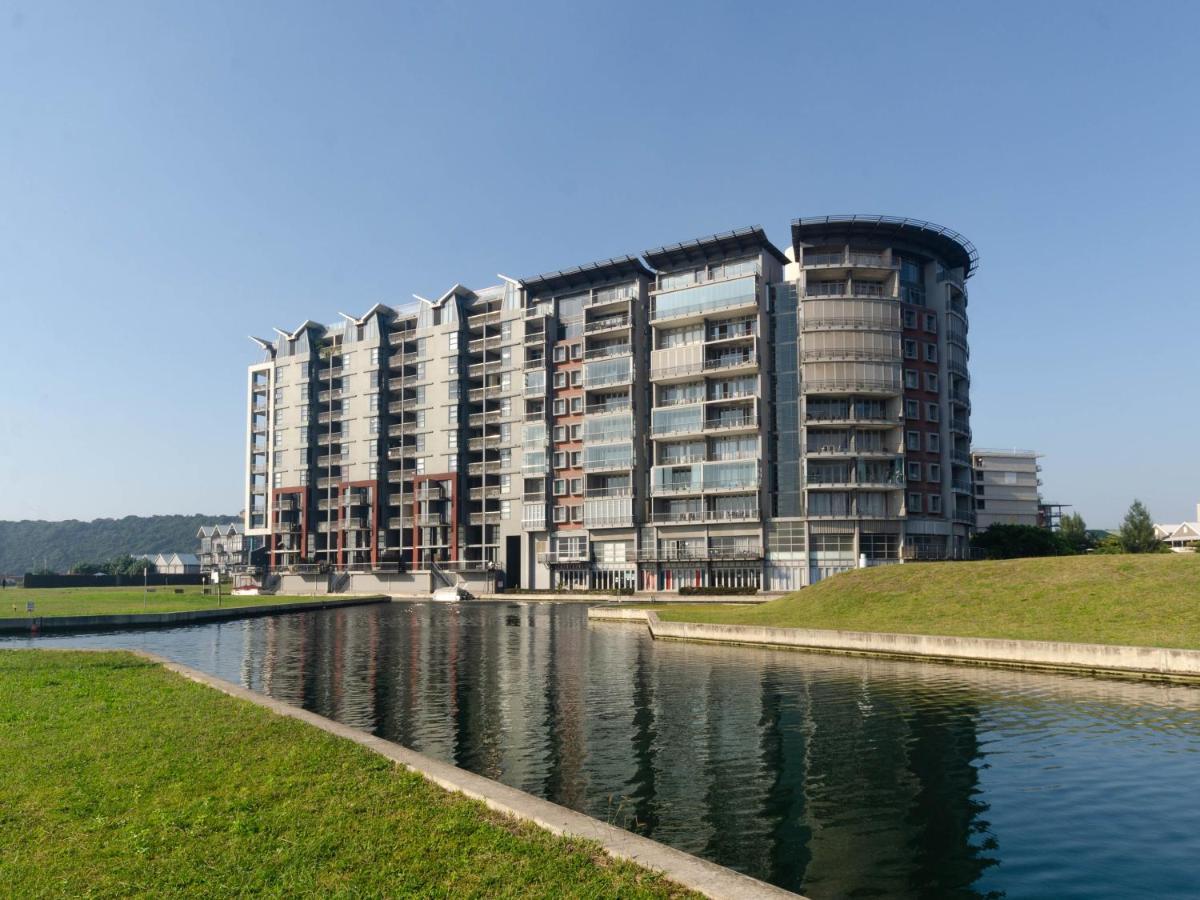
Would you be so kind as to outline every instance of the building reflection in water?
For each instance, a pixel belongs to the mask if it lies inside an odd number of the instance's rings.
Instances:
[[[994,690],[1011,691],[1016,679],[1034,676],[876,660],[653,642],[641,629],[587,623],[582,607],[534,603],[445,606],[427,603],[401,603],[244,622],[242,679],[252,687],[538,795],[814,897],[997,896],[981,887],[1003,848],[990,826],[979,774],[987,761],[979,733]]]

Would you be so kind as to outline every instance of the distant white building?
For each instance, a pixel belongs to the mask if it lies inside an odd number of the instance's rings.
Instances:
[[[1196,509],[1196,521],[1184,522],[1176,524],[1155,524],[1155,534],[1175,552],[1200,552],[1200,502]]]
[[[199,558],[195,554],[171,552],[173,553],[160,553],[149,558],[153,564],[157,573],[171,575],[199,574],[201,570]]]
[[[1006,524],[1036,526],[1043,523],[1038,509],[1041,505],[1038,453],[1027,450],[999,450],[972,448],[971,454],[974,472],[976,527],[981,531],[993,524]]]

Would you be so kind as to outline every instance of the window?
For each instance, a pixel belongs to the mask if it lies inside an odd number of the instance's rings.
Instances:
[[[570,426],[570,439],[574,441],[580,440],[582,427],[580,424],[574,424]]]
[[[567,454],[561,450],[553,454],[553,467],[557,469],[566,468]]]
[[[927,480],[931,482],[940,483],[941,477],[940,465],[936,463],[930,463],[928,466],[928,475]]]
[[[424,428],[426,421],[426,415],[424,410],[420,410],[416,412],[415,419],[415,426],[418,428]]]
[[[369,412],[375,412],[379,410],[380,403],[378,394],[369,394]]]
[[[565,388],[567,385],[567,381],[568,377],[566,371],[555,371],[553,378],[553,384],[555,388]]]
[[[908,369],[904,369],[904,380],[905,388],[912,390],[918,389],[920,385],[919,374],[916,370]]]
[[[582,370],[577,369],[570,372],[570,383],[572,387],[579,387],[582,383]]]
[[[369,435],[378,435],[380,431],[380,420],[376,417],[369,419]]]
[[[455,401],[458,399],[460,386],[458,380],[447,382],[447,395],[450,400]]]
[[[940,435],[935,432],[930,432],[926,434],[926,447],[931,452],[940,452]]]
[[[458,431],[449,431],[447,435],[448,443],[448,448],[451,450],[457,450],[458,446]]]
[[[908,477],[910,481],[919,481],[922,477],[922,467],[920,462],[910,461],[907,465]]]
[[[281,467],[285,465],[284,460],[284,455],[282,450],[276,450],[273,455],[273,465],[276,467]]]
[[[908,419],[916,420],[920,418],[920,405],[919,401],[910,399],[905,399],[905,414]]]
[[[448,407],[448,423],[451,425],[457,425],[459,420],[459,407],[455,405]]]
[[[274,392],[274,403],[277,405],[283,402],[283,390],[281,387],[277,387]]]
[[[448,350],[451,354],[458,352],[459,340],[459,336],[457,332],[453,332],[448,335]]]
[[[301,443],[307,443],[309,439],[309,427],[306,425],[300,427],[299,431]]]
[[[454,377],[458,376],[459,372],[458,360],[457,357],[451,357],[448,366],[448,374],[450,377]],[[418,377],[424,374],[418,371]]]
[[[583,505],[575,505],[570,508],[572,521],[577,523],[582,522],[583,514]]]
[[[905,309],[902,314],[903,316],[903,326],[907,329],[916,329],[916,314],[914,310],[909,309]]]
[[[561,416],[566,414],[567,408],[566,401],[563,399],[556,399],[553,403],[553,414],[556,416]]]
[[[921,493],[909,493],[908,513],[917,513],[921,512],[923,508],[923,504],[922,500],[923,496]]]
[[[571,414],[577,414],[582,412],[583,408],[583,399],[580,397],[573,397],[570,401]]]
[[[985,500],[981,498],[976,498],[976,509],[981,510],[985,509]]]
[[[278,488],[283,486],[283,481],[282,472],[275,471],[273,475],[273,486]]]
[[[310,418],[310,408],[307,404],[300,406],[299,413],[299,421],[302,423],[307,423]]]
[[[368,479],[376,479],[378,476],[378,461],[372,461],[368,463]]]
[[[571,451],[569,454],[570,468],[579,468],[581,461],[581,451]]]
[[[574,360],[581,360],[583,355],[582,348],[582,344],[577,343],[572,345],[571,346],[571,358]]]
[[[501,500],[500,505],[500,510],[501,518],[505,520],[509,519],[511,515],[511,501],[507,500]]]
[[[416,434],[414,437],[414,449],[418,452],[423,452],[425,449],[425,434]]]
[[[916,340],[905,339],[903,343],[904,351],[904,357],[907,359],[918,359],[917,344]]]
[[[911,451],[919,451],[921,448],[921,432],[914,430],[907,431],[907,449]]]
[[[934,513],[940,513],[942,508],[942,499],[940,495],[934,494],[930,494],[928,497],[928,502],[929,512]]]
[[[572,478],[570,481],[570,493],[574,495],[582,495],[582,478]]]
[[[940,409],[936,403],[926,403],[926,419],[931,422],[935,422],[939,421],[939,417]]]
[[[564,345],[554,346],[553,355],[554,362],[565,362],[567,358],[567,347]]]
[[[937,354],[937,345],[933,343],[926,343],[925,348],[924,357],[927,362],[937,362],[938,357]]]
[[[567,521],[567,507],[557,506],[553,510],[553,521],[557,523],[562,523]]]
[[[414,472],[417,474],[423,474],[425,471],[425,458],[417,458],[415,462],[415,467]]]
[[[451,455],[447,457],[447,471],[452,472],[458,472],[458,459],[457,455]]]
[[[925,372],[925,389],[930,392],[936,393],[939,389],[939,385],[938,374],[931,372]]]
[[[556,442],[562,442],[566,440],[567,430],[565,426],[555,426],[553,429],[553,440]]]
[[[552,485],[552,492],[554,496],[561,496],[566,494],[567,484],[566,479],[554,479]]]
[[[370,351],[369,359],[372,366],[378,366],[380,359],[380,351],[378,347],[373,347]]]
[[[307,469],[302,469],[299,475],[299,486],[308,486],[308,473]]]
[[[284,438],[284,431],[280,429],[276,429],[274,433],[274,443],[279,444],[283,442]]]
[[[924,331],[931,333],[937,333],[937,317],[933,314],[926,314],[924,318]]]

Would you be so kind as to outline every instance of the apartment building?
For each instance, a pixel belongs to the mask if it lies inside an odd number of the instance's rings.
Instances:
[[[746,228],[473,290],[456,285],[439,298],[399,309],[381,305],[330,326],[309,322],[260,343],[266,358],[249,368],[246,534],[266,538],[271,567],[291,571],[421,572],[436,567],[496,572],[510,585],[567,589],[672,590],[692,585],[787,590],[855,566],[963,556],[976,517],[970,448],[966,283],[978,261],[970,242],[930,222],[885,217],[840,216],[796,219],[784,250],[772,243],[761,228]]]
[[[981,449],[975,448],[972,452],[977,528],[984,529],[993,524],[1009,524],[1034,526],[1049,525],[1042,509],[1039,455],[1035,451],[1023,450]]]

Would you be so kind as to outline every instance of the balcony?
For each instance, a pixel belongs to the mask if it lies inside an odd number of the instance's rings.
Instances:
[[[831,298],[882,298],[890,295],[885,292],[885,286],[881,284],[872,282],[840,281],[821,281],[809,283],[805,286],[803,296],[808,299]]]
[[[494,334],[472,340],[467,345],[468,352],[473,353],[481,352],[486,349],[499,348],[505,341],[503,335],[499,334]]]
[[[526,357],[523,363],[523,370],[527,371],[540,369],[544,369],[547,363],[546,357],[542,356],[536,357]]]
[[[969,437],[971,433],[968,418],[964,416],[959,416],[955,415],[950,418],[950,430],[967,436]]]
[[[406,374],[390,378],[388,382],[389,389],[394,391],[413,386],[419,381],[418,376],[414,374]]]
[[[808,394],[820,393],[839,394],[900,394],[903,389],[898,379],[893,381],[836,377],[827,378],[809,378],[804,381],[805,389]]]
[[[951,490],[956,493],[964,494],[974,496],[974,491],[972,483],[968,480],[953,480],[951,483]]]
[[[341,400],[346,396],[346,392],[344,388],[334,388],[321,391],[318,396],[319,401],[323,403],[333,400]]]
[[[704,423],[704,430],[725,432],[734,431],[757,430],[759,422],[756,412],[751,414],[724,416],[706,419]]]
[[[501,522],[501,513],[498,509],[484,512],[471,512],[469,518],[470,524],[477,526],[488,524],[495,524]]]
[[[473,500],[492,499],[501,497],[501,488],[498,486],[490,486],[485,489],[481,487],[471,488],[469,496]]]
[[[391,331],[388,335],[388,342],[390,346],[395,347],[407,342],[416,340],[415,332],[411,330],[397,330]]]
[[[597,403],[585,405],[585,415],[602,415],[619,412],[627,412],[633,409],[629,399],[625,399],[621,402],[611,403]],[[538,413],[538,418],[541,418],[542,413]]]
[[[393,530],[400,530],[411,527],[412,523],[411,519],[403,516],[395,516],[387,518],[387,528]]]
[[[420,401],[414,397],[404,398],[391,401],[388,406],[389,413],[393,415],[398,415],[404,412],[415,410],[421,406]]]
[[[953,359],[948,361],[947,366],[949,372],[964,378],[969,378],[969,372],[965,363]]]
[[[954,448],[950,452],[951,461],[955,464],[969,466],[971,465],[971,457],[969,451]]]
[[[746,368],[756,368],[758,364],[757,354],[752,351],[738,353],[723,353],[719,355],[705,358],[703,365],[704,371],[713,371],[730,370]]]
[[[317,465],[322,468],[326,468],[332,466],[339,466],[348,461],[348,457],[341,454],[326,454],[317,457]]]
[[[587,322],[584,330],[585,334],[592,334],[629,327],[631,323],[631,317],[627,315],[621,315],[617,316],[612,316]]]
[[[490,410],[486,412],[474,413],[469,416],[469,425],[473,427],[481,427],[486,424],[497,424],[503,421],[505,417],[503,413],[499,411]]]
[[[486,399],[497,400],[509,395],[512,393],[511,387],[507,387],[500,383],[493,383],[480,388],[471,389],[468,394],[468,399],[472,402],[481,402]]]
[[[423,527],[437,527],[447,524],[443,515],[439,513],[422,513],[417,518],[418,524]]]
[[[855,252],[823,253],[810,253],[805,251],[801,261],[804,269],[826,269],[859,268],[891,270],[899,270],[899,262],[895,259],[889,259],[880,253]]]
[[[264,463],[256,463],[251,466],[251,474],[260,475],[266,475],[268,466]]]
[[[468,442],[468,449],[472,451],[478,451],[500,447],[507,443],[500,435],[487,435],[470,438]]]
[[[360,530],[370,528],[370,523],[369,519],[362,517],[349,517],[344,519],[340,520],[340,526],[342,530]]]
[[[434,501],[444,499],[446,494],[443,488],[439,485],[425,482],[416,490],[416,499],[423,501]]]
[[[317,419],[319,424],[327,424],[340,422],[344,414],[344,410],[338,408],[331,410],[323,410],[318,413]]]
[[[342,480],[340,476],[328,476],[326,477],[322,477],[317,480],[317,487],[323,490],[336,487],[340,484]]]
[[[650,521],[655,524],[702,523],[707,522],[714,523],[738,521],[757,521],[761,518],[759,509],[755,506],[735,509],[711,509],[653,512],[650,517]]]
[[[486,311],[473,314],[467,317],[467,324],[471,327],[475,327],[499,321],[502,315],[502,310],[497,309]]]
[[[646,562],[699,562],[714,560],[762,559],[764,555],[762,545],[749,545],[730,547],[686,547],[670,546],[658,548],[650,547],[639,548],[636,560]]]
[[[503,464],[498,460],[490,460],[490,461],[471,463],[468,467],[468,474],[474,476],[488,474],[499,474],[503,469]]]
[[[585,351],[583,359],[587,360],[602,359],[612,357],[630,355],[633,351],[630,343],[618,343],[610,345],[592,348]]]
[[[388,448],[387,454],[388,460],[401,460],[415,457],[419,452],[416,446],[411,444],[397,446]]]
[[[590,561],[590,554],[589,550],[585,549],[580,551],[573,551],[569,550],[557,552],[549,552],[539,553],[537,558],[539,563],[551,565],[556,564],[571,563],[575,564],[582,563],[586,563]]]
[[[337,444],[341,442],[343,435],[340,429],[336,431],[325,430],[318,432],[316,440],[319,445],[328,445]]]
[[[637,289],[632,285],[615,288],[605,288],[594,291],[584,304],[585,308],[592,308],[626,302],[637,297]]]

